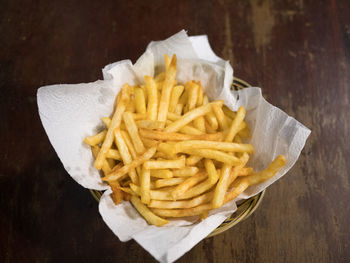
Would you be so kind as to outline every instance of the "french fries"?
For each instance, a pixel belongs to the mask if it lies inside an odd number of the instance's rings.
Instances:
[[[223,134],[219,132],[214,134],[210,134],[192,135],[173,132],[168,132],[158,131],[154,130],[140,129],[140,135],[145,138],[159,140],[165,141],[165,140],[170,141],[174,141],[195,140],[221,140]]]
[[[174,55],[169,64],[169,65],[166,70],[165,74],[165,78],[163,84],[161,95],[158,112],[158,121],[166,121],[169,108],[170,98],[172,89],[175,82],[176,70],[176,66],[177,60],[176,55]]]
[[[153,225],[160,226],[162,226],[168,223],[169,221],[159,217],[150,211],[141,201],[138,197],[133,195],[131,198],[131,202],[139,213],[145,218],[147,222]]]
[[[84,142],[90,145],[90,146],[94,146],[99,144],[105,139],[107,132],[106,130],[103,131],[95,135],[87,137],[84,140]]]
[[[107,133],[103,142],[101,148],[95,161],[95,166],[97,169],[101,169],[106,155],[108,151],[111,147],[113,143],[114,138],[113,134],[114,130],[119,127],[122,119],[122,115],[130,99],[130,90],[129,92],[130,86],[127,84],[125,84],[122,89],[121,94],[121,98],[116,108],[116,110],[114,114],[108,129]]]
[[[146,161],[152,158],[156,151],[156,147],[152,147],[143,154],[143,155],[129,163],[124,165],[122,168],[112,170],[112,172],[103,177],[102,180],[107,181],[113,181],[117,180],[123,176],[124,175],[128,173],[133,169],[134,169],[144,163],[144,168],[147,169],[151,169],[150,165],[146,165]]]
[[[134,90],[134,100],[136,112],[141,114],[145,114],[146,112],[146,101],[143,88],[137,87]]]
[[[185,162],[186,160],[184,156],[181,157],[181,158],[174,160],[160,160],[146,161],[144,164],[145,168],[148,169],[173,169],[184,168],[185,166]]]
[[[163,226],[169,222],[166,218],[194,216],[205,218],[210,210],[217,208],[234,199],[251,185],[258,184],[273,177],[286,163],[285,157],[280,155],[264,170],[257,172],[247,165],[250,154],[254,154],[254,146],[241,141],[250,137],[250,128],[244,120],[247,111],[241,106],[236,113],[225,106],[221,100],[210,102],[199,81],[190,80],[184,84],[176,82],[177,62],[176,54],[171,58],[165,55],[166,70],[155,77],[145,76],[145,84],[133,86],[125,84],[116,99],[116,106],[111,118],[107,117],[101,119],[107,128],[96,134],[85,138],[84,142],[90,146],[95,158],[95,167],[103,172],[102,180],[111,186],[113,200],[116,205],[123,201],[130,201],[148,223],[158,226]]]

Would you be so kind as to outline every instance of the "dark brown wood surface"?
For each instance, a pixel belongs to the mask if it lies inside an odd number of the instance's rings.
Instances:
[[[264,95],[268,100],[305,124],[313,131],[295,167],[284,178],[269,188],[259,209],[248,219],[221,235],[203,240],[177,262],[350,262],[350,169],[349,116],[350,54],[350,2],[333,0],[263,1],[257,0],[223,1],[126,1],[4,0],[0,6],[0,262],[154,262],[153,258],[134,241],[122,243],[112,234],[99,215],[97,204],[88,191],[73,181],[64,169],[50,144],[41,124],[37,110],[36,91],[41,85],[88,82],[101,78],[101,68],[108,63],[129,58],[134,61],[143,53],[149,41],[163,39],[183,29],[187,29],[189,35],[207,34],[214,50],[218,55],[231,61],[235,70],[235,75],[263,88]]]

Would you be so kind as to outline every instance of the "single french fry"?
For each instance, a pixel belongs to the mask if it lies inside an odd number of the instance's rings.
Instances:
[[[94,146],[99,144],[100,143],[105,139],[107,132],[107,130],[104,130],[95,135],[86,137],[84,140],[84,142],[90,145],[90,146]]]
[[[145,162],[144,165],[146,169],[164,169],[177,168],[181,168],[185,167],[186,159],[183,155],[179,159],[175,160],[170,160],[156,161],[152,160],[148,161]]]
[[[171,194],[174,199],[174,200],[178,199],[189,189],[193,186],[206,179],[207,178],[207,174],[205,173],[199,173],[195,175],[188,178],[182,183],[179,184],[171,193]]]
[[[228,154],[221,151],[214,150],[208,149],[185,149],[187,150],[182,150],[181,152],[194,155],[219,161],[227,164],[236,166],[237,165],[241,164],[241,160],[236,157]]]
[[[165,124],[166,123],[158,121],[150,120],[140,120],[135,122],[138,128],[153,129],[160,129],[164,128]]]
[[[173,56],[170,63],[168,68],[166,70],[165,77],[161,94],[161,97],[159,105],[158,114],[158,121],[162,121],[165,122],[167,118],[167,115],[169,107],[171,92],[174,84],[177,68],[176,70],[176,66],[177,60],[176,55],[173,55]]]
[[[142,154],[145,150],[145,148],[140,138],[136,124],[131,114],[131,113],[126,111],[126,112],[123,113],[123,119],[126,126],[126,128],[130,136],[136,151],[138,154]]]
[[[149,209],[144,205],[138,197],[134,196],[132,196],[130,201],[136,209],[148,223],[158,226],[162,226],[169,223],[170,222],[156,215]]]
[[[150,208],[157,208],[170,209],[189,208],[196,207],[200,205],[208,202],[212,199],[213,195],[213,192],[210,192],[203,194],[192,199],[184,201],[171,201],[151,200],[151,201],[149,205]]]
[[[168,111],[173,113],[175,110],[176,106],[178,103],[180,97],[184,89],[184,86],[180,85],[178,85],[173,87],[171,94],[169,106],[169,110]]]
[[[214,105],[220,105],[220,107],[223,103],[223,101],[216,101],[208,104],[194,109],[190,111],[185,114],[179,119],[168,126],[164,129],[164,131],[169,132],[176,132],[189,123],[198,117],[203,116],[209,112],[211,111],[211,107]]]
[[[199,215],[206,211],[211,209],[211,205],[210,203],[206,203],[192,208],[180,209],[165,209],[153,208],[151,209],[153,213],[159,216],[166,217],[181,217],[194,216]]]
[[[156,151],[156,147],[151,147],[153,148],[148,149],[144,154],[140,156],[136,159],[129,163],[124,165],[122,168],[114,170],[106,176],[103,178],[101,179],[105,181],[110,181],[117,180],[137,167],[141,165],[147,161],[148,160],[152,158]],[[144,167],[145,169],[149,169],[145,166]]]
[[[223,111],[222,109],[222,105],[213,105],[212,108],[218,122],[220,129],[224,131],[225,130],[228,128],[228,124]]]
[[[263,182],[273,177],[286,163],[286,159],[284,155],[279,155],[269,164],[267,168],[255,174],[245,177],[248,181],[250,185],[258,184]]]
[[[239,126],[242,122],[244,119],[246,112],[244,108],[244,107],[240,106],[238,110],[236,115],[231,125],[228,133],[226,136],[225,141],[228,142],[232,142],[235,136],[239,130]]]
[[[219,177],[219,175],[212,160],[210,159],[205,159],[204,162],[205,168],[208,174],[208,179],[210,183],[214,184],[218,181]]]
[[[251,185],[258,184],[263,182],[271,178],[276,175],[276,174],[286,163],[286,159],[284,155],[279,155],[272,161],[266,169],[259,172],[255,174],[244,177],[237,179],[234,183],[234,189],[225,195],[225,199],[224,203],[226,203],[234,199],[240,195],[242,193]]]
[[[185,168],[173,170],[172,173],[173,171],[173,176],[176,177],[186,177],[193,176],[198,173],[199,169],[196,167],[185,167]]]
[[[168,178],[172,178],[173,176],[173,172],[167,169],[161,169],[157,170],[153,169],[155,170],[151,170],[151,177],[167,179]]]
[[[126,131],[122,130],[120,131],[123,139],[125,143],[126,144],[130,154],[132,158],[132,159],[136,159],[137,157],[136,151],[128,133]]]
[[[219,132],[215,134],[210,134],[192,135],[173,132],[168,132],[160,131],[145,129],[140,129],[139,132],[142,137],[151,139],[162,140],[176,141],[191,140],[211,140],[209,141],[221,140],[223,134]]]
[[[120,187],[119,183],[116,181],[113,181],[109,182],[109,184],[111,186],[112,192],[112,196],[113,202],[117,205],[123,201],[123,192],[119,189]]]
[[[135,108],[137,113],[146,114],[146,102],[145,98],[144,91],[143,89],[139,87],[135,87],[134,89],[134,93],[135,99],[134,97]]]
[[[198,92],[198,96],[196,104],[197,108],[198,107],[203,105],[204,96],[203,92],[203,88],[200,82],[197,82],[198,87],[199,85]]]
[[[149,204],[150,200],[150,170],[144,168],[144,165],[142,168],[140,180],[141,199],[142,203],[147,204]]]
[[[110,158],[116,160],[122,160],[122,159],[118,151],[119,150],[114,149],[110,149],[107,153],[106,158]]]
[[[185,181],[187,179],[185,178],[170,178],[166,179],[158,179],[155,183],[155,188],[161,188],[163,187],[177,185]]]
[[[115,142],[124,164],[128,164],[132,162],[132,158],[129,151],[128,147],[125,142],[121,133],[120,129],[116,128],[114,132]],[[133,183],[138,183],[138,178],[135,169],[132,169],[129,173],[130,179],[131,179]]]
[[[246,190],[249,186],[249,181],[248,181],[245,176],[244,178],[239,178],[241,179],[236,180],[234,184],[235,184],[234,189],[229,192],[225,194],[224,204],[236,198],[237,197]]]
[[[172,147],[174,152],[175,153],[182,152],[180,151],[191,149],[210,149],[223,151],[230,152],[245,152],[253,154],[254,153],[254,149],[253,145],[249,144],[240,144],[227,142],[223,142],[204,140],[190,140],[186,141],[182,141],[177,143]]]
[[[105,175],[109,173],[110,173],[111,169],[111,168],[108,163],[106,159],[103,161],[102,170]],[[100,147],[96,145],[94,146],[91,147],[91,148],[93,155],[96,158],[97,157],[100,150]]]
[[[182,127],[179,131],[179,132],[190,135],[201,135],[205,133],[205,132],[200,131],[200,130],[193,127],[189,125],[186,125]],[[169,125],[173,122],[169,120],[167,120],[166,123],[168,125]],[[215,131],[214,133],[216,133]]]
[[[205,116],[205,118],[208,122],[208,123],[210,126],[214,131],[218,129],[219,125],[218,126],[218,122],[213,111],[208,112]],[[207,95],[204,95],[203,100],[203,105],[207,105],[209,103]]]
[[[186,159],[186,165],[188,166],[192,166],[197,164],[203,157],[199,156],[192,155]]]
[[[166,72],[168,70],[171,62],[171,59],[168,54],[165,54],[164,57],[165,62],[165,66]],[[165,75],[164,78],[165,80]]]
[[[223,205],[225,197],[225,194],[229,185],[228,183],[232,167],[231,165],[226,164],[222,167],[221,176],[215,188],[214,195],[212,202],[212,206],[214,209],[217,208],[221,207]]]
[[[188,110],[193,110],[195,107],[197,102],[198,96],[198,92],[199,86],[193,81],[188,81],[185,85],[185,87],[188,93],[188,100],[187,104],[188,106]]]
[[[103,161],[108,151],[111,147],[114,139],[114,130],[120,125],[122,117],[122,115],[130,98],[129,93],[130,86],[126,83],[122,88],[121,95],[121,99],[119,103],[117,104],[116,109],[109,127],[104,141],[103,142],[101,148],[95,161],[95,165],[96,169],[100,170],[101,169],[103,165]]]
[[[147,76],[145,76],[146,88],[148,96],[147,111],[147,118],[150,120],[157,120],[158,100],[158,93],[155,81],[151,77]]]
[[[213,183],[209,178],[204,181],[196,185],[191,188],[186,192],[179,198],[177,199],[187,199],[192,198],[201,194],[207,191],[212,188],[217,183],[215,182]]]

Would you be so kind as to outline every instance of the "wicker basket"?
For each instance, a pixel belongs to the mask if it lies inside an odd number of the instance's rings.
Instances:
[[[206,237],[211,237],[219,234],[227,230],[242,221],[248,218],[257,209],[261,202],[265,193],[265,190],[258,194],[246,200],[244,200],[237,205],[237,210],[230,216],[218,227],[210,234]],[[232,89],[237,90],[251,86],[248,83],[242,80],[235,77],[232,85]],[[102,195],[102,191],[93,190],[89,189],[92,195],[98,203]]]

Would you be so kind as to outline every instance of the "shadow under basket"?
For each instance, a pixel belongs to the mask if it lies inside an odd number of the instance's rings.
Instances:
[[[206,237],[212,237],[221,233],[225,232],[225,231],[246,219],[252,214],[253,214],[260,204],[265,194],[265,190],[258,194],[248,199],[240,201],[237,205],[237,210],[233,213],[219,226],[211,233]],[[232,90],[237,90],[251,86],[248,83],[242,80],[235,77],[232,86]],[[91,190],[90,188],[90,192],[98,203],[103,193],[103,192],[96,190]]]

